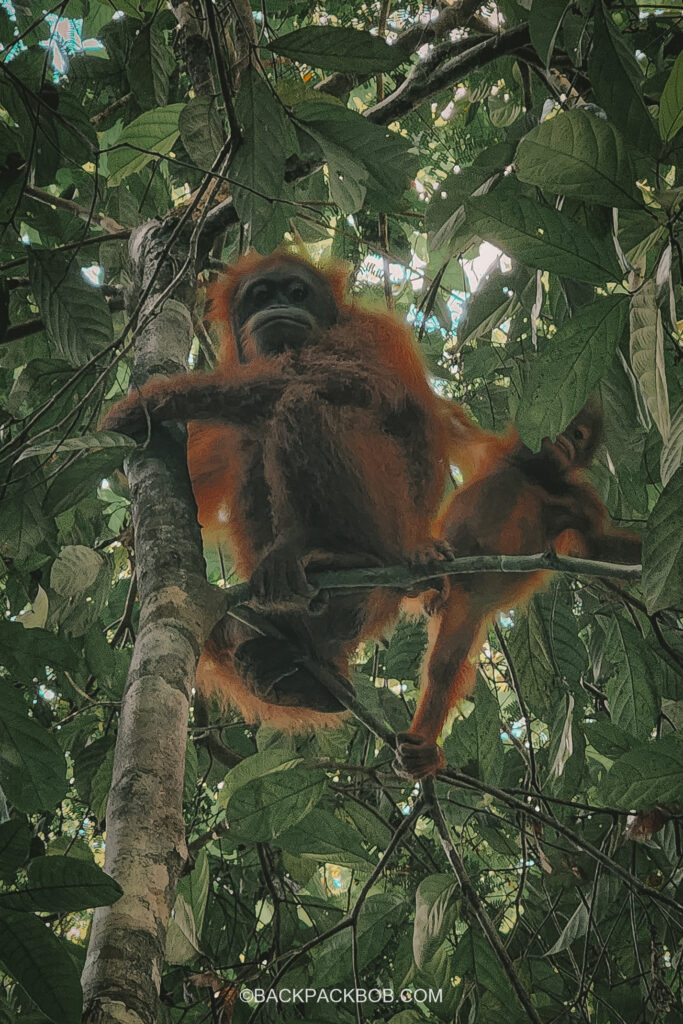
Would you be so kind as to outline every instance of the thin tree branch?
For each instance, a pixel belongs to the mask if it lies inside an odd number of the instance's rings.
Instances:
[[[425,779],[422,785],[429,813],[433,821],[447,859],[459,883],[463,898],[475,917],[486,939],[508,978],[529,1020],[535,1024],[542,1023],[527,991],[520,980],[514,965],[497,929],[491,921],[478,894],[469,877],[462,858],[452,842],[444,816],[436,796],[433,779]]]
[[[90,209],[62,196],[56,196],[42,189],[27,184],[24,189],[24,194],[30,198],[45,205],[64,210],[89,224],[94,224],[111,233],[123,232],[127,229],[112,218],[104,214],[92,213]]]
[[[489,37],[462,51],[463,41],[446,44],[436,49],[429,59],[416,65],[403,83],[387,98],[365,112],[365,116],[374,123],[387,124],[404,116],[437,93],[461,80],[467,73],[504,55],[523,50],[530,43],[529,26],[525,23],[498,35]],[[532,60],[537,59],[535,53],[529,51],[526,55]]]
[[[551,551],[532,555],[485,555],[467,556],[438,564],[438,572],[427,575],[424,568],[412,569],[404,566],[311,572],[308,579],[320,588],[335,591],[369,589],[384,587],[407,590],[423,582],[425,590],[433,580],[446,576],[486,572],[527,573],[542,571],[564,572],[573,575],[600,576],[623,579],[634,582],[639,580],[643,568],[639,565],[629,565],[561,556]],[[234,585],[221,593],[226,601],[226,610],[249,600],[251,596],[250,583]]]

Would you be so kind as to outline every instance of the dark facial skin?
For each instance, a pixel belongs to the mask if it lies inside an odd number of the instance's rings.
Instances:
[[[562,470],[585,468],[590,464],[600,441],[602,424],[600,410],[587,405],[557,438],[555,442],[545,437],[540,450]]]
[[[297,261],[283,262],[271,270],[263,270],[243,279],[235,295],[233,329],[242,338],[248,333],[253,340],[259,355],[277,355],[289,349],[297,349],[303,345],[313,330],[332,326],[337,320],[339,310],[328,282],[311,268]]]

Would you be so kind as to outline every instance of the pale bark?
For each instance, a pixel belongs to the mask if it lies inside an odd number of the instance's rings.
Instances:
[[[100,1024],[151,1024],[158,1020],[158,1000],[167,928],[178,880],[187,860],[182,807],[184,759],[190,698],[196,663],[207,632],[213,621],[210,588],[205,578],[200,532],[187,471],[183,430],[157,430],[148,445],[132,454],[126,464],[135,537],[137,583],[141,603],[140,626],[122,703],[117,738],[112,785],[107,808],[105,870],[121,884],[124,895],[115,905],[96,909],[83,977],[85,1021]],[[165,228],[153,223],[134,233],[130,241],[133,266],[138,269],[139,326],[135,343],[135,378],[140,383],[152,373],[176,372],[185,366],[193,331],[187,304],[194,300],[194,270],[164,242]]]

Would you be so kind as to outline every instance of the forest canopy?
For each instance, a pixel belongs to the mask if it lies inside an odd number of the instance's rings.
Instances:
[[[45,12],[25,0],[2,0],[0,11],[0,625],[0,1021],[244,1022],[250,1020],[490,1022],[495,1015],[543,1024],[674,1024],[681,1014],[683,633],[683,14],[680,4],[615,0],[304,4],[296,0],[62,0]],[[227,588],[240,583],[227,550],[200,540],[180,425],[142,443],[98,425],[111,405],[150,377],[213,368],[219,341],[207,318],[207,288],[245,250],[268,254],[281,245],[316,262],[345,262],[354,299],[374,310],[388,309],[412,326],[433,387],[488,431],[514,426],[530,450],[559,435],[593,395],[602,405],[606,432],[588,475],[613,522],[643,536],[642,573],[561,571],[527,605],[499,615],[480,656],[475,690],[454,714],[442,745],[449,769],[420,786],[395,775],[390,738],[411,723],[427,638],[423,620],[403,616],[387,641],[360,645],[352,676],[361,710],[340,728],[297,737],[250,725],[228,709],[192,697],[196,659]],[[341,1003],[328,995],[339,986],[358,995]]]

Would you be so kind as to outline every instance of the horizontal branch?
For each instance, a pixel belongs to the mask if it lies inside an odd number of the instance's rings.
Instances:
[[[436,18],[425,23],[419,21],[400,33],[393,41],[394,48],[409,57],[419,48],[444,38],[456,29],[463,28],[470,22],[474,20],[481,0],[456,0],[453,4],[444,7]],[[341,97],[372,76],[368,74],[350,74],[346,72],[336,72],[316,84],[315,89],[325,94]],[[484,28],[488,27],[485,22],[481,22]]]
[[[331,590],[390,588],[407,591],[422,583],[427,590],[430,582],[445,576],[479,573],[483,572],[524,573],[543,571],[563,572],[572,575],[596,576],[635,582],[640,579],[642,569],[641,565],[630,565],[556,555],[551,552],[527,555],[479,555],[462,557],[440,564],[438,574],[426,572],[424,568],[411,568],[404,566],[311,572],[308,579],[322,589]],[[247,602],[250,597],[250,583],[234,585],[224,592],[227,600],[226,609]]]
[[[364,115],[374,123],[386,125],[410,112],[425,101],[458,82],[468,73],[504,55],[508,55],[527,46],[530,41],[529,27],[525,22],[498,35],[492,36],[474,44],[462,52],[462,40],[438,47],[428,59],[415,65],[406,80],[385,99],[373,106]],[[453,55],[448,52],[451,47]],[[536,56],[530,52],[529,57]]]

